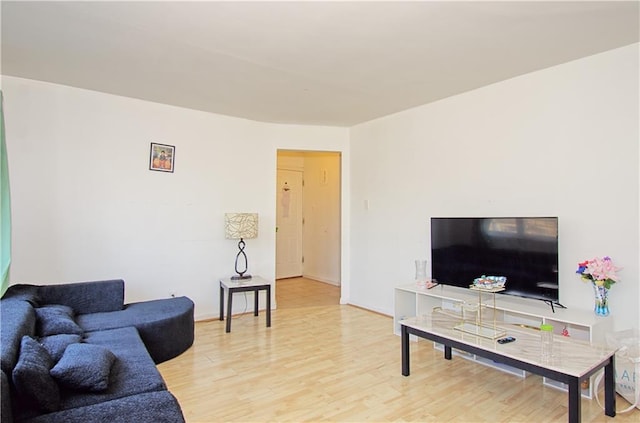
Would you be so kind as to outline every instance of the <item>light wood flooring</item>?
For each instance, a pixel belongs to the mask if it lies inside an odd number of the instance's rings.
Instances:
[[[567,422],[567,394],[542,385],[541,377],[533,375],[523,379],[456,357],[448,361],[426,341],[411,344],[411,376],[401,376],[400,338],[392,334],[392,318],[347,305],[339,305],[339,287],[301,278],[277,281],[277,309],[272,312],[272,328],[266,328],[264,311],[256,318],[251,312],[232,318],[232,333],[225,333],[224,322],[217,320],[196,323],[195,345],[181,355],[158,366],[170,390],[180,402],[187,422],[515,422]],[[640,422],[640,409],[614,418],[606,417],[595,401],[582,399],[582,422]],[[618,395],[618,410],[629,405]]]

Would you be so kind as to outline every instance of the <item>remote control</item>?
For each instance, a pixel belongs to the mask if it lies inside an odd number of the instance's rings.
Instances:
[[[503,344],[513,342],[516,340],[514,337],[509,336],[509,337],[502,338],[497,340],[497,341],[499,344]]]

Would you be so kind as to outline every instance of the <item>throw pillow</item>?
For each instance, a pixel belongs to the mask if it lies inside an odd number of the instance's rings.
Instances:
[[[40,344],[45,348],[55,363],[59,361],[68,345],[82,342],[82,336],[75,334],[59,334],[57,335],[46,336],[39,339]]]
[[[37,342],[28,336],[22,336],[19,358],[12,374],[13,382],[21,402],[28,407],[33,407],[44,412],[52,412],[58,410],[60,406],[60,392],[57,384],[50,374],[50,370],[53,365],[53,361],[45,349]]]
[[[74,313],[70,307],[62,305],[49,305],[38,308],[35,308],[36,316],[36,331],[41,336],[47,336],[59,334],[83,334],[83,330],[77,325],[73,318]]]
[[[95,392],[101,391],[107,389],[109,380],[109,376],[111,368],[116,359],[115,355],[108,349],[99,345],[91,344],[80,343],[69,345],[64,352],[62,357],[59,361],[51,370],[51,375],[57,380],[59,384],[67,388]]]

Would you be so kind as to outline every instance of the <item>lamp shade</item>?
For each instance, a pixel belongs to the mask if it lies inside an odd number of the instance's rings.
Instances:
[[[247,239],[256,238],[258,234],[258,213],[225,213],[225,239]]]

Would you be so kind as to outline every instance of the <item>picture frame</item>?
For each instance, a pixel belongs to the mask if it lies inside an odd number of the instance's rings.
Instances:
[[[155,171],[167,172],[174,173],[175,150],[175,146],[165,144],[153,143],[152,141],[150,149],[149,169]]]

